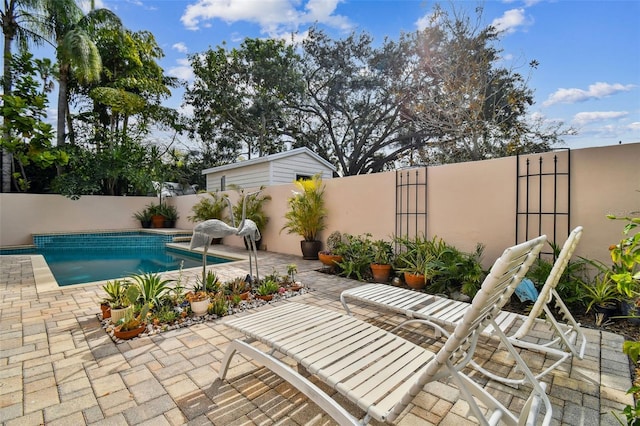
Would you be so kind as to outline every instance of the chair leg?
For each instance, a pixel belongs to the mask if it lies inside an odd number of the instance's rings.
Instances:
[[[368,416],[361,420],[357,419],[313,383],[287,365],[247,343],[241,340],[235,339],[230,344],[226,351],[223,359],[219,376],[222,380],[226,375],[230,361],[235,352],[240,352],[260,363],[292,385],[320,407],[336,421],[339,425],[364,425]]]

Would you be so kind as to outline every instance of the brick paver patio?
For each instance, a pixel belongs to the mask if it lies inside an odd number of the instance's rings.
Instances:
[[[0,262],[0,422],[6,425],[180,425],[184,424],[247,425],[255,424],[304,425],[334,424],[331,418],[294,388],[268,370],[240,356],[235,357],[226,382],[217,381],[217,373],[228,342],[240,335],[225,326],[223,319],[116,344],[104,332],[96,316],[103,293],[98,284],[55,289],[37,286],[30,256],[1,256]],[[579,425],[618,425],[611,411],[619,412],[633,400],[625,391],[631,386],[629,362],[621,351],[623,337],[597,330],[586,330],[589,342],[585,359],[565,363],[561,369],[545,379],[554,408],[553,417],[556,424]],[[459,391],[451,384],[440,382],[426,386],[398,420],[399,425],[463,425],[476,423],[466,417],[466,404],[459,399]],[[300,279],[314,290],[292,300],[342,311],[338,296],[343,289],[360,284],[354,281],[317,272],[320,262],[304,261],[299,257],[260,252],[260,269],[262,276],[276,268],[283,274],[290,262],[298,265]],[[530,389],[508,387],[474,374],[477,380],[514,411],[518,411]],[[383,312],[375,312],[364,306],[355,306],[354,314],[388,330],[403,319]],[[505,352],[485,343],[477,352],[497,370],[509,371],[511,365]],[[404,332],[407,338],[426,347],[436,348],[441,343],[430,330],[415,329]],[[246,275],[248,261],[211,267],[224,279]],[[522,352],[525,359],[534,367],[545,362],[544,357],[534,352]],[[361,416],[360,412],[337,396],[354,414]],[[240,252],[227,246],[222,249],[232,252]],[[186,276],[200,272],[187,271]]]

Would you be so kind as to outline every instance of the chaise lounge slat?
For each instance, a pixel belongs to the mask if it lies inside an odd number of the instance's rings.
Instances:
[[[423,388],[425,384],[444,378],[451,378],[459,388],[462,396],[469,404],[471,414],[483,424],[492,424],[500,420],[509,425],[514,425],[527,418],[535,418],[541,401],[546,409],[543,424],[550,424],[552,408],[543,386],[538,383],[522,359],[504,336],[503,341],[528,379],[532,393],[519,419],[495,398],[462,373],[475,349],[480,332],[499,313],[506,296],[510,295],[543,246],[546,237],[542,236],[530,241],[507,249],[496,262],[464,317],[439,351],[434,353],[395,334],[353,317],[318,307],[289,302],[234,319],[224,320],[228,326],[241,332],[247,336],[245,340],[237,339],[231,342],[223,359],[219,375],[220,379],[225,379],[233,354],[240,352],[261,363],[285,379],[315,402],[340,424],[366,424],[371,418],[381,421],[393,421]],[[359,420],[304,376],[272,355],[273,351],[279,351],[351,401],[366,414]],[[267,354],[252,344],[256,340],[271,349]],[[476,398],[490,411],[485,419],[485,409],[477,405]]]
[[[489,324],[482,333],[489,336],[497,335],[496,327],[507,336],[514,346],[542,352],[552,356],[557,359],[536,375],[538,379],[552,371],[572,355],[582,360],[587,342],[586,337],[555,289],[583,233],[583,228],[579,226],[570,233],[535,303],[527,316],[515,313],[502,311],[495,319],[496,326]],[[451,330],[461,321],[470,304],[403,288],[395,287],[384,284],[368,284],[343,291],[340,297],[344,308],[351,315],[347,300],[352,300],[375,305],[401,314],[409,318],[422,319]],[[550,338],[542,341],[533,342],[527,337],[536,324],[546,324]],[[518,384],[522,380],[495,375],[472,362],[471,364],[489,377],[507,383]],[[562,321],[557,320],[553,310],[559,310]],[[538,318],[544,313],[545,319]]]

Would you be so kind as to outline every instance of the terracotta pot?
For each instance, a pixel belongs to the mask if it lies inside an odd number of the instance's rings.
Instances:
[[[200,316],[206,314],[210,301],[208,297],[207,299],[200,301],[192,301],[190,302],[191,310],[192,311],[194,315]]]
[[[133,310],[133,306],[127,306],[129,307],[117,309],[111,308],[111,318],[110,318],[112,323],[115,324],[121,319],[124,318],[127,310]]]
[[[152,227],[155,228],[163,228],[165,219],[164,216],[160,215],[153,215],[151,219],[152,221]]]
[[[382,283],[387,283],[390,277],[392,268],[390,264],[380,264],[372,263],[370,266],[374,280],[375,282]]]
[[[267,295],[255,295],[256,298],[266,301],[271,301],[273,299],[273,295],[271,294]]]
[[[109,319],[111,316],[111,309],[109,304],[107,303],[102,303],[100,306],[102,314],[102,319]]]
[[[302,254],[303,254],[303,259],[308,260],[318,260],[318,253],[321,249],[322,245],[321,241],[306,241],[304,240],[300,242]]]
[[[133,338],[137,336],[144,331],[146,327],[146,323],[142,323],[138,328],[131,330],[125,331],[121,331],[121,326],[117,326],[114,330],[114,336],[120,339],[126,340],[129,339]]]
[[[404,276],[405,282],[410,288],[417,289],[423,289],[426,285],[426,279],[424,275],[418,274],[420,275],[404,272]]]
[[[342,261],[343,257],[339,255],[330,254],[322,253],[324,252],[319,252],[318,254],[318,258],[324,265],[329,267],[333,269],[334,267],[335,269],[336,264]]]
[[[298,291],[302,289],[304,287],[301,285],[292,285],[288,287],[289,292],[290,291]]]

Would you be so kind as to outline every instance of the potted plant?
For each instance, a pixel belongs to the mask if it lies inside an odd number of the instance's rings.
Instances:
[[[152,213],[149,205],[143,209],[139,211],[134,213],[134,215],[133,215],[136,220],[140,221],[142,228],[150,228],[152,224]]]
[[[300,192],[294,191],[294,195],[288,199],[289,210],[285,214],[286,221],[281,231],[286,229],[288,234],[299,234],[303,239],[301,242],[301,248],[303,255],[303,259],[316,260],[321,247],[321,241],[317,241],[317,234],[326,227],[324,222],[327,212],[325,206],[323,197],[325,188],[322,182],[320,175],[316,174],[309,180],[299,180],[294,183]]]
[[[163,208],[161,204],[150,204],[148,207],[149,214],[151,218],[153,228],[162,228],[164,225],[164,221],[165,219],[163,215]]]
[[[106,294],[107,292],[107,297],[103,298],[100,305],[103,319],[111,318],[111,306],[115,304],[121,296],[121,293],[125,290],[118,279],[113,281],[109,281],[102,287]]]
[[[273,198],[269,195],[264,195],[262,192],[266,186],[261,186],[259,189],[260,192],[249,197],[245,201],[245,190],[236,185],[229,185],[229,187],[235,190],[238,195],[238,201],[232,208],[233,214],[236,219],[243,217],[243,200],[246,205],[244,208],[245,218],[253,221],[256,225],[261,234],[266,226],[269,220],[264,211],[264,204]],[[261,239],[256,241],[256,249],[260,249]],[[249,249],[246,239],[245,240],[245,247]]]
[[[224,222],[228,222],[228,220],[225,216],[224,212],[227,207],[231,207],[228,197],[219,193],[219,191],[207,192],[208,197],[201,198],[192,208],[193,215],[188,216],[188,220],[195,223],[202,222],[212,219],[220,220]],[[211,244],[219,244],[222,240],[222,238],[214,238]]]
[[[393,258],[393,249],[391,243],[384,240],[380,239],[374,241],[371,246],[373,256],[373,260],[370,265],[374,281],[382,283],[388,282],[391,274]]]
[[[185,296],[186,300],[188,300],[190,304],[190,308],[194,315],[199,316],[206,314],[210,301],[209,294],[205,291],[199,290],[189,291]]]
[[[236,295],[239,300],[244,300],[248,299],[250,292],[250,286],[247,282],[245,277],[237,277],[232,280],[225,283],[223,290],[226,296],[231,299]]]
[[[274,294],[278,292],[280,288],[280,286],[275,280],[271,279],[264,279],[261,283],[256,289],[256,297],[263,300],[268,301],[272,300]]]
[[[161,205],[161,214],[164,218],[163,223],[163,228],[171,228],[175,227],[175,224],[179,217],[178,211],[176,207],[165,203],[165,204]]]
[[[328,237],[326,241],[326,249],[319,252],[318,255],[320,261],[326,266],[333,270],[337,264],[339,263],[344,259],[340,253],[344,246],[343,237],[342,233],[338,231],[333,231]]]
[[[149,312],[149,307],[146,303],[142,305],[139,315],[134,315],[132,310],[127,311],[124,317],[119,320],[116,327],[114,329],[114,336],[120,339],[130,339],[137,336],[145,330],[146,326],[145,320],[148,312]]]
[[[428,240],[420,236],[417,236],[411,239],[406,237],[396,237],[398,243],[405,249],[396,255],[396,270],[404,274],[405,282],[409,287],[416,289],[421,289],[425,287],[428,281],[434,274],[434,257],[429,248]]]
[[[140,293],[139,289],[136,285],[124,280],[115,280],[113,284],[113,291],[118,295],[111,303],[111,322],[115,324],[127,314],[127,312],[133,313],[133,304],[137,299]]]
[[[586,303],[586,312],[588,312],[593,308],[594,311],[602,316],[595,322],[599,325],[605,320],[615,315],[618,311],[618,306],[620,294],[617,290],[615,282],[612,280],[609,272],[600,272],[594,279],[594,283],[583,283],[583,289],[584,291],[583,298]]]
[[[291,291],[297,291],[303,288],[301,282],[295,280],[295,275],[297,272],[297,265],[295,264],[290,264],[288,265],[287,266],[287,273],[288,289]]]

